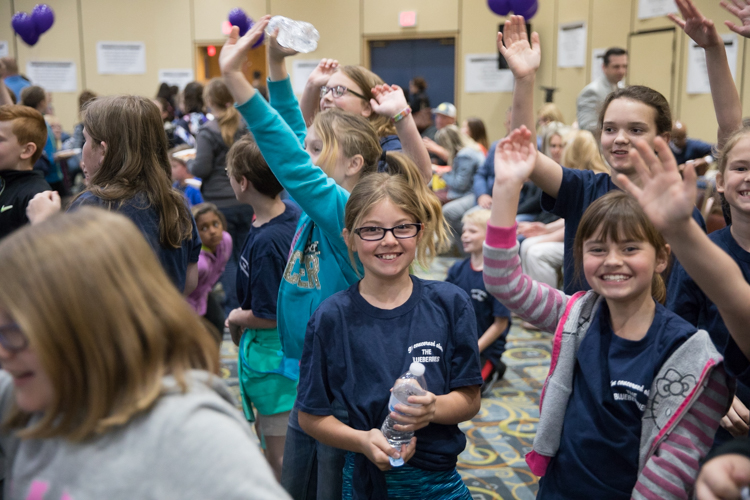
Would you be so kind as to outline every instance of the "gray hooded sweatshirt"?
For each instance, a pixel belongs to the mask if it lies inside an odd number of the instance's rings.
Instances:
[[[172,377],[164,377],[165,392],[151,409],[134,418],[125,425],[80,443],[73,443],[62,438],[21,440],[7,434],[0,437],[0,443],[5,461],[4,498],[32,500],[155,499],[288,499],[253,439],[249,425],[233,405],[231,393],[219,378],[202,371],[192,371],[189,375],[189,390],[183,395]],[[12,380],[6,372],[0,370],[0,409],[4,418],[13,400]]]

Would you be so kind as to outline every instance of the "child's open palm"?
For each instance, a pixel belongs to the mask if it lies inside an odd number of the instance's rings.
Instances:
[[[741,25],[737,25],[730,21],[725,21],[725,25],[734,32],[746,37],[750,37],[750,4],[745,0],[734,0],[728,1],[724,0],[720,2],[721,6],[734,15],[741,21]]]
[[[262,35],[268,23],[270,16],[266,15],[261,18],[243,37],[239,38],[239,27],[233,26],[230,34],[219,55],[219,64],[222,74],[242,71],[242,67],[247,58],[247,53]]]
[[[339,62],[334,59],[322,59],[312,72],[308,78],[308,83],[315,87],[326,85],[331,75],[336,72],[339,66]]]
[[[498,33],[497,40],[498,49],[506,60],[515,78],[519,79],[531,75],[535,74],[540,65],[541,53],[538,33],[533,32],[531,36],[531,44],[529,44],[525,22],[522,16],[512,15],[505,23],[503,33]]]
[[[668,14],[668,17],[676,24],[697,44],[703,48],[712,46],[723,45],[723,41],[717,31],[713,21],[704,17],[696,7],[691,0],[676,0],[676,4],[682,16],[682,20],[674,14]]]
[[[617,178],[624,188],[635,197],[657,229],[661,231],[666,231],[688,221],[691,217],[695,202],[697,189],[695,169],[690,163],[684,169],[684,180],[680,175],[674,157],[665,141],[658,136],[654,142],[655,153],[644,140],[635,141],[635,149],[630,150],[630,158],[639,175],[642,187],[638,186],[621,174]]]
[[[373,94],[374,98],[369,101],[372,108],[376,113],[392,118],[407,107],[407,102],[403,90],[397,85],[382,84],[375,87],[371,90]]]
[[[516,184],[521,184],[528,179],[534,168],[537,155],[537,151],[535,146],[531,140],[531,133],[525,126],[521,126],[500,142],[497,147],[495,153],[495,179],[496,183],[504,183],[508,182]]]

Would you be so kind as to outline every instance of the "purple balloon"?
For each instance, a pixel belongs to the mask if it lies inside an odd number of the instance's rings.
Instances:
[[[244,36],[250,28],[251,24],[250,20],[246,14],[243,10],[239,8],[235,8],[230,11],[229,16],[229,22],[234,26],[239,26],[239,35]]]
[[[44,33],[50,29],[54,23],[54,12],[47,4],[37,4],[32,11],[31,18],[35,24],[37,33],[40,35]]]
[[[537,13],[538,7],[538,1],[534,0],[525,12],[521,12],[515,11],[516,14],[519,15],[523,16],[524,19],[528,21],[530,19]]]
[[[31,17],[26,12],[17,12],[12,19],[12,26],[14,30],[22,39],[26,43],[31,46],[37,43],[39,35],[36,30],[35,24]]]
[[[488,0],[488,6],[491,11],[498,15],[503,16],[507,16],[510,12],[511,9],[510,0]]]

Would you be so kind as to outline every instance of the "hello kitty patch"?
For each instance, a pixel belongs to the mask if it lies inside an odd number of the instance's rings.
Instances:
[[[655,392],[648,405],[646,414],[644,418],[653,419],[658,429],[662,429],[674,414],[684,400],[696,386],[696,378],[691,374],[683,375],[675,369],[669,369],[665,375],[657,379],[654,384]]]

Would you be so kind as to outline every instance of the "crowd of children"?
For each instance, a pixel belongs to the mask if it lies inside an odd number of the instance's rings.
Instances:
[[[635,85],[611,92],[600,109],[597,134],[570,131],[552,105],[534,115],[535,75],[541,63],[539,36],[527,33],[523,17],[509,16],[497,44],[515,78],[507,136],[489,147],[481,120],[440,129],[434,142],[422,139],[404,91],[365,69],[324,58],[310,76],[298,103],[284,61],[296,53],[267,36],[268,81],[249,83],[242,70],[249,50],[262,36],[270,18],[262,17],[242,38],[234,27],[219,56],[221,79],[187,85],[177,102],[168,86],[155,98],[87,95],[81,113],[80,165],[85,187],[69,201],[46,111],[47,95],[40,87],[25,86],[16,105],[7,87],[0,82],[0,404],[3,498],[116,498],[471,499],[455,466],[467,440],[457,425],[473,418],[507,369],[503,356],[514,313],[528,326],[553,334],[550,368],[540,396],[540,416],[527,464],[540,479],[538,499],[738,498],[750,483],[750,445],[743,439],[750,427],[750,338],[745,331],[750,318],[750,128],[742,127],[741,107],[721,36],[690,0],[675,1],[681,15],[669,17],[705,52],[718,129],[717,189],[727,208],[728,226],[708,235],[696,201],[696,173],[690,163],[680,172],[668,144],[673,124],[668,100],[653,88]],[[241,414],[219,373],[219,351],[226,330],[236,345]],[[444,282],[419,279],[413,273],[453,244],[467,257],[454,263]],[[389,390],[414,361],[423,363],[425,387],[392,406]],[[379,428],[389,416],[395,432],[414,433],[409,443],[395,448]],[[740,19],[750,19],[739,2],[723,6]],[[737,33],[750,37],[750,29],[727,23]],[[253,442],[252,422],[266,459]],[[449,165],[432,165],[430,153]]]

